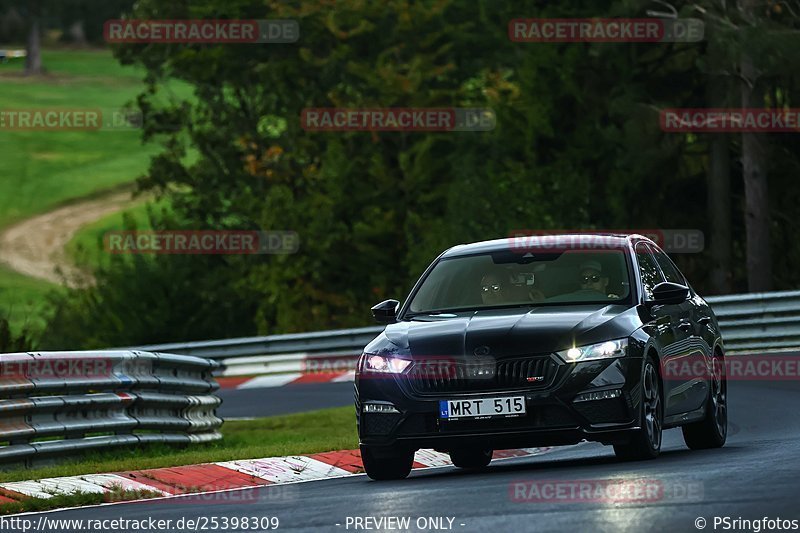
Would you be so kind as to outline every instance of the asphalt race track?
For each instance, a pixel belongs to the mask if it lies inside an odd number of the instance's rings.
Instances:
[[[321,383],[295,384],[272,388],[236,389],[220,389],[216,394],[224,401],[217,411],[217,414],[223,418],[263,417],[275,415],[295,413],[327,408],[344,406],[353,404],[353,382],[343,382],[341,383]]]
[[[202,501],[175,499],[152,502],[128,503],[46,513],[51,518],[111,519],[120,517],[130,519],[170,519],[206,517],[279,517],[279,530],[306,531],[363,531],[368,529],[354,527],[353,517],[411,517],[409,531],[418,531],[415,520],[428,517],[453,517],[452,531],[503,531],[696,531],[695,522],[700,516],[706,520],[705,531],[724,531],[723,523],[714,528],[714,516],[758,520],[766,518],[800,519],[797,488],[800,483],[800,417],[798,411],[800,383],[733,382],[729,384],[730,434],[725,448],[707,451],[689,451],[683,444],[680,429],[666,432],[661,457],[653,462],[617,463],[612,450],[592,443],[558,449],[550,454],[495,463],[482,472],[462,472],[450,466],[414,472],[405,481],[373,482],[363,475],[258,489],[245,501],[230,494],[206,495]],[[548,501],[514,501],[513,482],[536,482],[542,487],[555,482],[618,480],[639,480],[664,487],[660,497],[632,503],[601,501],[588,502],[565,498]],[[369,522],[373,530],[391,530]]]

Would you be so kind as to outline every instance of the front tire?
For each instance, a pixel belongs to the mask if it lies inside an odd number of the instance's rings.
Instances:
[[[727,382],[724,370],[724,358],[715,356],[712,360],[712,368],[709,392],[706,404],[706,415],[703,420],[683,426],[682,428],[685,444],[692,450],[719,448],[725,444],[727,435]]]
[[[406,478],[409,474],[412,468],[414,456],[414,451],[389,449],[377,449],[373,447],[360,445],[361,456],[365,471],[370,478],[377,481],[386,480],[397,480]]]
[[[473,469],[483,468],[487,466],[492,459],[493,454],[493,450],[469,449],[456,449],[449,452],[452,463],[458,468]]]
[[[651,356],[644,359],[641,382],[640,423],[641,428],[635,432],[628,443],[614,445],[614,450],[617,457],[623,460],[644,460],[656,458],[660,453],[663,429],[663,405],[661,384],[655,361]]]

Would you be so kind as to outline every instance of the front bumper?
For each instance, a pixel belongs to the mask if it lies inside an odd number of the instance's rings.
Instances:
[[[617,359],[573,364],[561,363],[554,379],[543,388],[535,387],[462,393],[444,393],[440,396],[421,395],[401,376],[357,376],[355,383],[355,401],[360,443],[367,446],[398,447],[411,449],[432,448],[444,451],[460,447],[475,447],[497,449],[571,444],[586,440],[609,444],[627,441],[630,431],[638,429],[639,397],[642,358],[628,355]],[[439,400],[513,396],[525,396],[526,415],[516,417],[473,420],[451,420],[439,418]],[[575,402],[576,397],[588,392],[620,391],[619,397]],[[367,403],[391,404],[397,412],[387,413],[364,413],[363,406]]]

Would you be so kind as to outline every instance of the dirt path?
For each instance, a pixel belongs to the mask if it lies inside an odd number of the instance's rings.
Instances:
[[[72,286],[91,281],[91,277],[73,265],[67,257],[65,248],[67,244],[80,228],[123,209],[132,203],[131,191],[120,192],[116,191],[105,196],[80,201],[28,219],[8,227],[0,231],[0,262],[14,270],[25,275],[49,281],[61,285],[65,279],[56,272],[59,267],[68,284]]]

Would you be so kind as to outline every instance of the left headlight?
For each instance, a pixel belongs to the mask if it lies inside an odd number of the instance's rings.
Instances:
[[[411,360],[402,359],[394,357],[371,354],[364,354],[361,367],[362,372],[388,373],[395,374],[401,373],[411,364]]]
[[[620,357],[626,355],[628,344],[628,339],[624,338],[580,347],[575,347],[565,350],[556,353],[567,363],[588,361]]]

